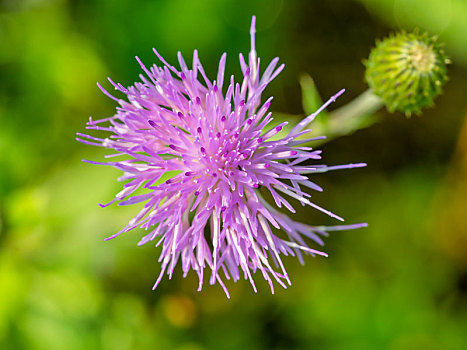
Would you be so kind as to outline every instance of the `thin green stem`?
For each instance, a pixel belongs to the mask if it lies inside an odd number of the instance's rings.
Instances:
[[[329,113],[329,118],[327,127],[329,135],[333,138],[351,133],[359,129],[365,128],[373,124],[379,120],[374,114],[374,113],[383,106],[383,102],[378,96],[374,95],[371,89],[369,89],[349,103]]]

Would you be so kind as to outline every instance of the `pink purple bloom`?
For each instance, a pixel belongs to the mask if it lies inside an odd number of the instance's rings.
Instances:
[[[208,270],[210,285],[218,282],[229,296],[222,279],[239,280],[242,274],[256,290],[252,274],[259,270],[274,291],[273,280],[285,288],[291,283],[280,255],[295,255],[303,263],[303,254],[327,256],[322,252],[309,247],[307,241],[323,245],[322,237],[329,231],[356,228],[367,224],[326,227],[316,227],[294,221],[268,203],[260,193],[259,186],[271,194],[274,204],[295,212],[287,197],[319,210],[339,220],[344,220],[310,201],[306,188],[321,191],[320,187],[308,179],[308,175],[332,170],[365,166],[361,164],[330,166],[308,163],[321,159],[321,151],[306,146],[312,139],[299,138],[308,132],[305,128],[317,114],[344,91],[334,96],[317,111],[304,119],[286,134],[282,129],[288,122],[271,127],[272,115],[269,111],[272,97],[261,103],[261,96],[265,88],[282,70],[284,65],[278,66],[278,58],[273,59],[260,77],[260,61],[255,50],[255,17],[251,26],[251,47],[247,62],[240,54],[240,62],[243,78],[237,84],[232,75],[225,84],[224,73],[226,54],[222,54],[216,79],[212,81],[207,77],[195,51],[191,70],[179,52],[178,57],[180,70],[170,65],[154,50],[162,65],[147,68],[137,59],[147,76],[140,75],[141,82],[126,88],[109,80],[118,91],[126,95],[127,100],[117,99],[101,88],[110,97],[119,103],[116,114],[110,118],[88,121],[87,129],[104,130],[113,134],[104,139],[78,133],[80,142],[112,149],[117,152],[107,157],[126,155],[127,160],[89,163],[110,165],[125,172],[119,181],[126,181],[122,191],[106,206],[116,202],[120,205],[144,203],[143,209],[121,230],[107,240],[139,227],[147,232],[139,244],[157,240],[156,246],[163,245],[160,257],[161,272],[154,286],[156,288],[165,272],[170,279],[178,262],[186,276],[191,269],[199,275],[199,291],[203,285],[204,273]]]

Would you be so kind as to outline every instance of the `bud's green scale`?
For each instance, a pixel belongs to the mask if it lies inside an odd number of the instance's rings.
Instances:
[[[365,78],[373,92],[382,99],[389,111],[396,111],[403,112],[408,116],[414,113],[419,113],[423,107],[432,106],[434,98],[441,93],[442,85],[447,81],[446,64],[451,63],[434,37],[430,37],[425,34],[421,35],[417,32],[411,33],[402,32],[379,42],[371,52],[369,57],[365,64],[366,68]]]

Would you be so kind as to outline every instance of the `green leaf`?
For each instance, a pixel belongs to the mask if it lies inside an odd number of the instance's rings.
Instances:
[[[315,84],[311,76],[304,72],[299,78],[299,82],[301,87],[302,95],[302,103],[303,109],[306,115],[309,115],[315,112],[323,103]]]

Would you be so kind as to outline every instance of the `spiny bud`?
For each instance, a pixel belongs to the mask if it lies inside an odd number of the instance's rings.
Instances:
[[[375,94],[380,97],[390,112],[397,111],[402,112],[409,116],[413,113],[419,113],[422,108],[433,105],[434,98],[440,94],[442,86],[447,80],[446,65],[450,63],[436,37],[430,37],[426,34],[421,35],[416,31],[412,33],[401,32],[377,43],[376,47],[372,50],[368,59],[365,63],[366,67],[365,79]]]

